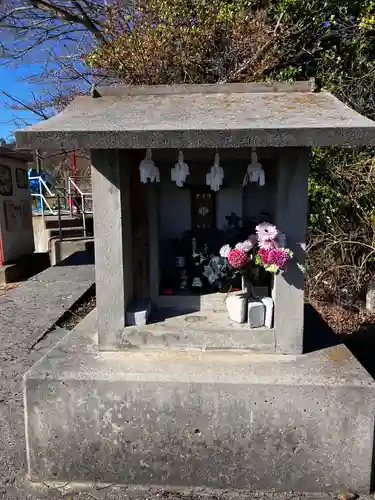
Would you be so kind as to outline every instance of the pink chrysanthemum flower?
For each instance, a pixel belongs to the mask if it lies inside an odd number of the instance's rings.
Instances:
[[[249,258],[247,254],[244,250],[236,249],[231,250],[228,255],[227,258],[229,263],[233,268],[238,269],[239,269],[245,266],[248,262]]]
[[[269,223],[264,222],[256,226],[256,231],[258,238],[259,244],[262,245],[262,243],[266,241],[275,240],[278,234],[278,229],[273,225]]]
[[[264,248],[260,248],[258,252],[262,260],[263,265],[265,265],[269,263],[269,255],[271,250],[269,249]]]
[[[253,242],[249,240],[245,240],[245,241],[238,243],[235,248],[246,252],[250,252],[253,248],[254,246]]]
[[[285,267],[288,262],[290,257],[288,253],[285,249],[281,248],[276,248],[269,251],[268,260],[267,264],[273,264],[277,266],[277,267],[281,269]]]

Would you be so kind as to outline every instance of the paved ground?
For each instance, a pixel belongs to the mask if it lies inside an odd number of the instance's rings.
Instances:
[[[94,268],[83,255],[82,260],[70,260],[67,265],[48,269],[41,274],[16,288],[4,290],[0,298],[0,500],[45,500],[49,499],[84,500],[128,500],[136,498],[142,500],[282,500],[328,500],[337,498],[337,494],[327,495],[280,494],[270,491],[266,492],[206,491],[201,489],[179,492],[150,489],[120,488],[114,485],[103,488],[92,487],[86,491],[75,492],[71,485],[31,487],[26,478],[22,377],[26,371],[50,349],[61,337],[64,333],[62,329],[50,331],[51,327],[82,295],[94,282]],[[362,499],[369,500],[370,496]]]
[[[50,268],[28,281],[14,288],[10,287],[3,288],[0,298],[0,499],[29,499],[24,490],[25,464],[22,381],[22,377],[26,371],[58,341],[63,332],[54,331],[46,334],[54,324],[94,283],[94,267],[87,256],[78,255],[63,266]]]

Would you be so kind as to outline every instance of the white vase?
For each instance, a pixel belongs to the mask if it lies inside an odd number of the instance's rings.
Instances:
[[[245,323],[247,319],[247,306],[248,298],[246,293],[240,292],[234,292],[229,294],[226,300],[226,306],[228,313],[229,319],[238,323]]]
[[[253,299],[255,298],[250,298],[248,302],[248,323],[250,328],[259,328],[264,327],[265,323],[265,314],[266,310],[265,306],[261,300]]]

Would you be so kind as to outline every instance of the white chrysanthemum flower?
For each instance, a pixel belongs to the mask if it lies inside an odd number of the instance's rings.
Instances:
[[[222,246],[219,252],[220,256],[224,258],[227,258],[231,249],[230,245],[226,245]]]
[[[269,223],[264,222],[256,226],[256,232],[260,243],[261,242],[267,240],[275,240],[278,234],[278,229],[273,225]]]
[[[236,249],[242,250],[246,252],[250,252],[253,248],[254,246],[253,242],[249,240],[244,240],[246,241],[241,242],[236,245]]]

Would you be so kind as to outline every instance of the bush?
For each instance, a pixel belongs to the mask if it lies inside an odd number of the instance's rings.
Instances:
[[[139,0],[130,15],[117,7],[112,7],[105,26],[106,41],[101,42],[95,51],[87,56],[87,63],[107,73],[115,75],[129,84],[205,83],[270,80],[298,80],[315,77],[317,82],[364,115],[375,119],[375,64],[373,56],[375,52],[375,2],[371,0],[150,0]],[[374,233],[375,215],[372,207],[375,193],[374,151],[329,150],[316,149],[313,153],[312,171],[309,185],[310,203],[308,261],[308,291],[312,295],[352,304],[363,298],[368,281],[374,273]]]
[[[221,0],[151,0],[147,2],[137,1],[133,15],[126,15],[120,10],[114,10],[108,20],[106,27],[106,41],[101,43],[97,49],[87,57],[88,64],[120,77],[126,84],[210,83],[229,81],[246,81],[261,79],[264,73],[282,62],[282,40],[288,36],[288,26],[280,25],[277,30],[268,17],[265,9],[257,8],[248,0],[225,1]]]
[[[312,297],[321,298],[348,306],[352,306],[364,299],[367,283],[375,273],[375,157],[370,151],[350,151],[332,149],[327,151],[316,149],[313,154],[312,172],[310,177],[309,186],[310,211],[309,220],[310,239],[308,249],[308,278],[309,292]]]

